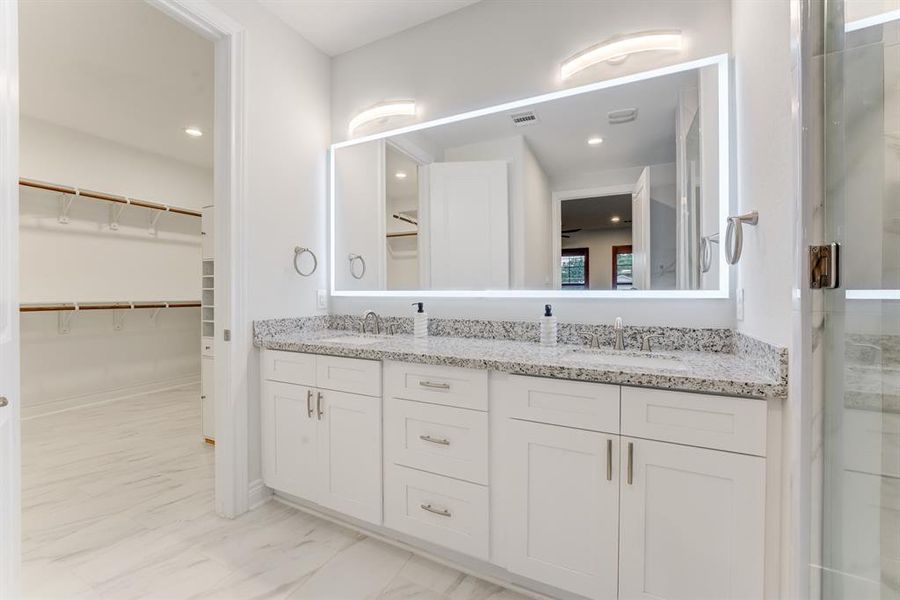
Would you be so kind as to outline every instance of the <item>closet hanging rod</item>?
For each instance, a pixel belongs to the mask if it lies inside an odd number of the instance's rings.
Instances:
[[[201,218],[202,213],[195,210],[170,206],[158,203],[130,198],[128,197],[87,190],[68,186],[20,178],[18,185],[39,189],[58,192],[92,199],[129,205]]]
[[[180,301],[176,302],[155,301],[151,302],[127,302],[105,303],[54,303],[42,304],[36,303],[20,305],[20,312],[41,312],[64,311],[107,310],[157,309],[174,308],[199,308],[202,304],[198,301]]]

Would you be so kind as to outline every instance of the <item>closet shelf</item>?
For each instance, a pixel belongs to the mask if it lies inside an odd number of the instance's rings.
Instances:
[[[20,178],[19,185],[21,186],[50,191],[96,200],[133,206],[196,217],[202,217],[201,211],[178,207],[101,192],[85,190],[74,187]]]
[[[419,232],[413,231],[412,232],[408,232],[390,233],[386,234],[386,238],[391,238],[408,237],[417,236]]]
[[[178,301],[174,302],[164,301],[138,302],[122,301],[120,302],[104,303],[92,302],[80,303],[76,302],[68,303],[29,303],[20,305],[20,312],[41,312],[64,311],[107,310],[161,309],[170,308],[199,308],[201,305],[199,301]]]

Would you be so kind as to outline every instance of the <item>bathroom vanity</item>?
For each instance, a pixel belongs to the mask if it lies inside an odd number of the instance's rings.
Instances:
[[[784,382],[760,370],[756,361],[735,354],[668,351],[652,353],[622,352],[565,345],[547,349],[526,341],[447,337],[369,336],[329,328],[260,336],[262,457],[264,481],[280,498],[449,561],[470,571],[551,596],[597,598],[763,598],[765,586],[767,474],[770,405],[784,397]]]

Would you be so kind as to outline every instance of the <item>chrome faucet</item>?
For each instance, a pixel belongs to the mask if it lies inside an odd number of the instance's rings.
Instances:
[[[614,327],[615,338],[614,349],[617,350],[625,350],[624,339],[624,328],[623,321],[621,317],[616,317]]]
[[[367,310],[363,315],[362,320],[359,325],[360,333],[366,334],[367,330],[368,322],[370,317],[375,317],[375,323],[374,334],[381,334],[381,318],[372,310]]]

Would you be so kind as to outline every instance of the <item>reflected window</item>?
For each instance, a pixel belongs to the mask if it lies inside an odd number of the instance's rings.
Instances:
[[[633,254],[631,245],[612,246],[612,289],[633,289]]]
[[[561,263],[561,279],[562,287],[566,289],[588,289],[589,275],[589,252],[588,248],[570,248],[562,250]]]

